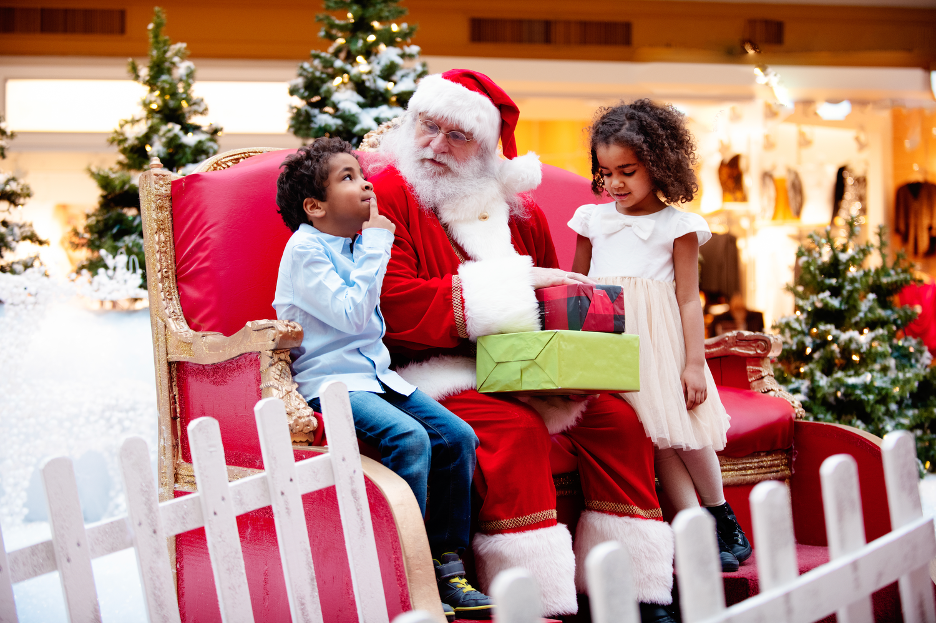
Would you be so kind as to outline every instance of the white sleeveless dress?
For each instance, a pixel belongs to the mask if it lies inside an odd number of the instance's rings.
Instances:
[[[625,305],[625,332],[640,336],[640,391],[620,395],[636,410],[648,436],[658,448],[700,449],[711,445],[716,451],[724,449],[730,417],[724,409],[707,363],[704,368],[707,390],[707,400],[690,411],[686,409],[681,381],[686,359],[682,322],[675,292],[675,276],[673,260],[673,240],[690,232],[696,232],[701,246],[711,238],[710,228],[701,216],[680,211],[671,205],[649,216],[631,217],[619,214],[612,203],[580,206],[568,224],[570,228],[592,242],[592,256],[589,276],[600,283],[622,286]]]

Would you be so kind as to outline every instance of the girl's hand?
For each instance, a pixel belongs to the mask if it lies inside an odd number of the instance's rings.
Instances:
[[[704,373],[702,367],[696,366],[687,366],[682,374],[681,379],[687,410],[691,410],[705,401],[707,396],[707,388]]]
[[[584,275],[578,273],[563,271],[559,269],[537,267],[533,266],[531,270],[532,285],[534,289],[562,285],[591,284],[596,284],[596,282]]]

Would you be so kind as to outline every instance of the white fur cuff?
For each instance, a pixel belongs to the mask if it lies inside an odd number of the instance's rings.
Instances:
[[[544,616],[552,615],[575,614],[578,607],[574,581],[575,557],[572,550],[571,536],[565,524],[558,524],[552,527],[520,532],[493,535],[478,533],[474,537],[473,544],[478,578],[483,592],[488,593],[492,582],[499,572],[515,567],[521,567],[531,573],[540,590]]]
[[[426,394],[437,401],[441,401],[445,398],[477,387],[476,374],[476,361],[470,358],[461,356],[438,356],[425,361],[411,363],[395,371],[405,380],[416,386]]]
[[[461,280],[465,309],[466,324],[469,337],[473,340],[485,335],[530,331],[537,331],[540,327],[538,307],[532,286],[532,257],[516,255],[487,260],[463,263],[459,268],[458,274]]]
[[[627,548],[632,561],[637,598],[641,602],[666,605],[672,602],[674,540],[671,527],[665,522],[617,516],[587,509],[581,514],[577,527],[574,548],[576,560],[576,586],[579,592],[587,594],[587,587],[584,562],[588,554],[595,546],[607,541],[618,541]]]

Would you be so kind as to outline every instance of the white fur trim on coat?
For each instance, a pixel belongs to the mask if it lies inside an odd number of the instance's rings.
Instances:
[[[485,96],[454,82],[445,79],[439,74],[425,76],[420,82],[406,109],[415,113],[423,112],[431,117],[449,122],[461,128],[485,145],[489,152],[494,153],[499,139],[502,122],[498,108]]]
[[[547,427],[549,434],[553,435],[569,429],[579,421],[587,406],[589,400],[574,401],[562,396],[516,396],[518,400],[526,403],[539,413]]]
[[[564,524],[528,531],[492,535],[477,532],[472,543],[479,583],[483,592],[489,593],[492,581],[499,572],[515,567],[521,567],[531,573],[540,590],[544,616],[570,614],[576,614],[578,607],[574,581],[575,559],[572,548],[570,533]]]
[[[477,385],[476,376],[476,363],[474,359],[461,356],[437,356],[424,361],[411,363],[395,371],[405,380],[416,386],[427,395],[438,401],[466,390],[475,389]]]
[[[437,214],[451,236],[467,253],[474,260],[488,260],[508,256],[516,256],[517,252],[512,243],[509,225],[509,208],[498,185],[492,183],[479,186],[474,192],[456,201],[447,202],[437,210]],[[482,213],[486,213],[484,220],[478,219]]]
[[[592,510],[586,510],[581,514],[577,527],[574,548],[576,559],[576,586],[579,592],[587,593],[584,561],[589,552],[598,544],[609,541],[617,541],[624,545],[630,554],[637,597],[640,602],[666,605],[672,603],[674,540],[671,528],[668,524],[660,521],[617,516]]]
[[[470,338],[476,341],[479,336],[497,334],[539,330],[540,326],[538,306],[533,289],[531,270],[533,266],[531,257],[517,254],[491,260],[467,262],[460,265],[458,272],[461,282],[465,308],[466,328]]]

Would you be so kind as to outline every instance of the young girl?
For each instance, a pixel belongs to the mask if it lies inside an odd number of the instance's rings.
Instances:
[[[689,202],[699,189],[692,166],[696,161],[694,140],[685,125],[684,116],[671,106],[660,106],[646,99],[599,110],[590,132],[592,188],[596,196],[606,190],[614,201],[605,204],[580,206],[568,226],[578,233],[573,272],[583,273],[601,283],[623,286],[626,332],[640,335],[641,391],[622,395],[634,408],[656,448],[656,474],[677,511],[697,506],[696,491],[707,509],[715,516],[723,571],[733,571],[753,552],[724,496],[717,450],[724,449],[729,421],[704,358],[704,325],[698,287],[698,248],[712,236],[703,217],[680,211],[667,203]]]

